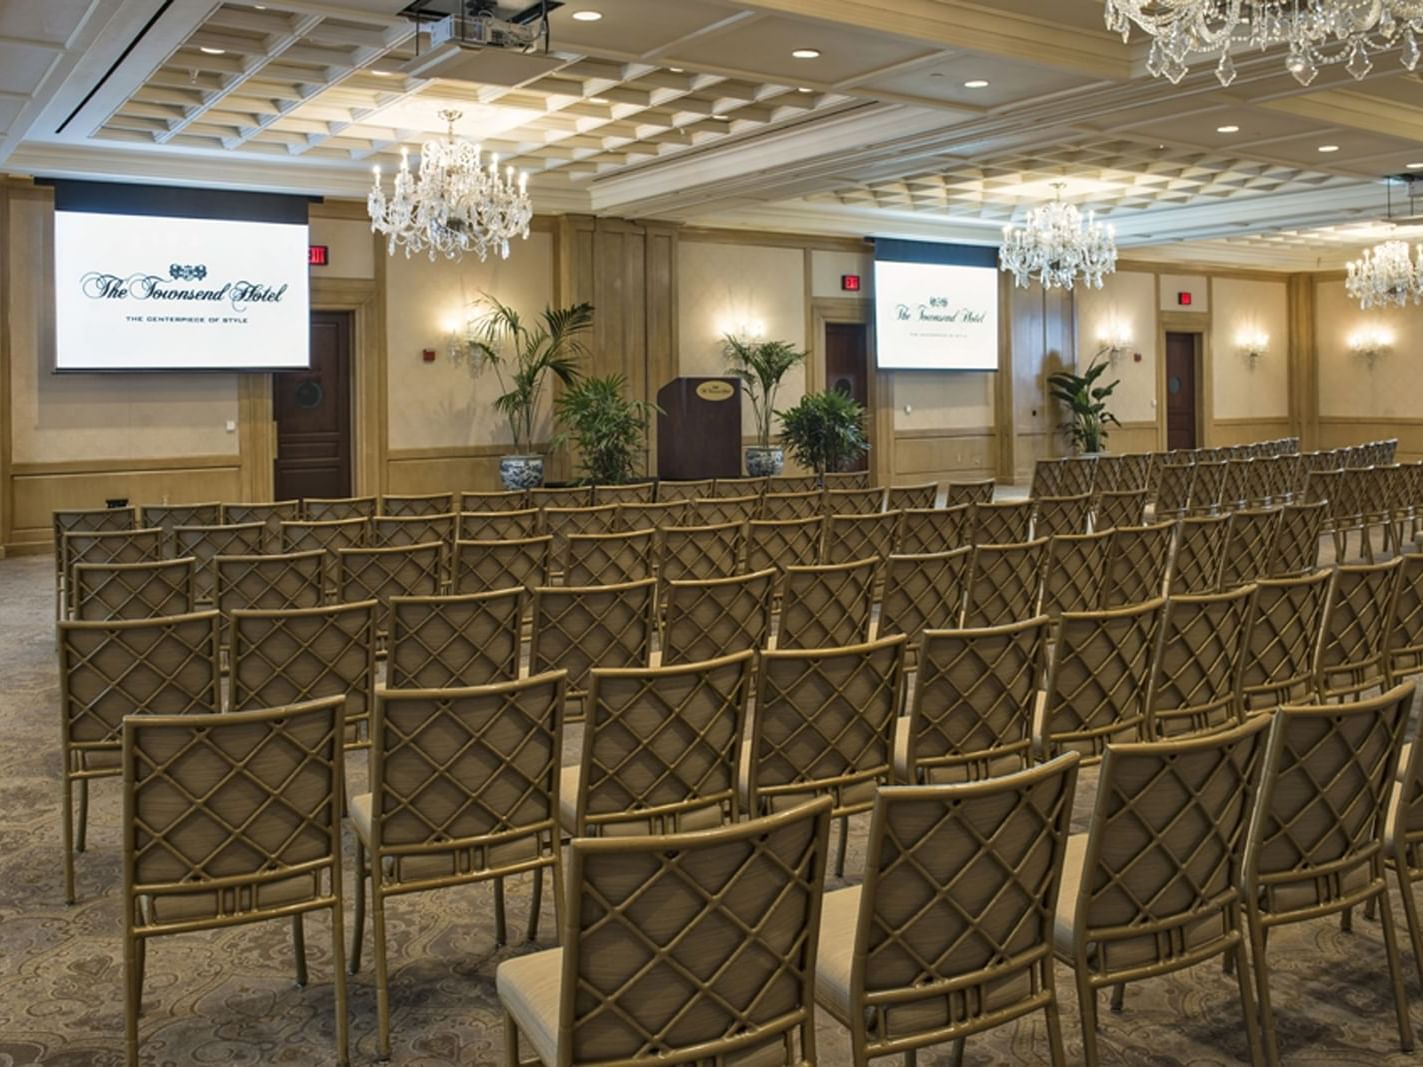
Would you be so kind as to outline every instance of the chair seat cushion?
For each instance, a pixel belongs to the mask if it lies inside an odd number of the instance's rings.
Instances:
[[[559,948],[508,959],[499,964],[496,973],[496,987],[500,1000],[517,1025],[522,1040],[532,1047],[544,1064],[557,1063],[557,1041],[563,950]]]
[[[1360,863],[1337,874],[1321,879],[1305,873],[1298,880],[1270,883],[1262,894],[1261,911],[1276,915],[1328,904],[1335,900],[1363,889],[1371,881],[1368,862]]]
[[[321,896],[319,875],[309,873],[262,883],[254,892],[248,889],[198,890],[173,894],[151,894],[140,897],[140,905],[145,923],[156,926],[251,912],[256,919],[260,911],[277,908],[316,899]]]
[[[862,886],[855,886],[823,894],[821,924],[816,963],[816,1000],[844,1023],[848,1023],[850,1007],[850,990],[855,938]]]
[[[485,850],[482,864],[472,865],[463,859],[464,848],[434,849],[426,854],[396,856],[385,855],[383,865],[386,880],[403,882],[455,876],[462,873],[469,873],[478,878],[484,870],[531,860],[542,851],[533,833],[528,836],[510,840]],[[353,828],[362,843],[370,849],[372,836],[372,794],[367,793],[352,797],[349,804],[349,814]]]
[[[581,785],[581,764],[561,767],[559,782],[559,819],[561,827],[566,834],[574,837],[577,833],[577,806]]]

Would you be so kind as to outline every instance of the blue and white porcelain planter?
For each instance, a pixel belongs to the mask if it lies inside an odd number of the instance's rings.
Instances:
[[[778,475],[784,470],[784,450],[779,447],[750,446],[745,449],[745,462],[747,474],[752,477],[766,477]]]
[[[505,489],[510,491],[525,490],[541,486],[544,479],[544,457],[540,455],[508,455],[500,458],[500,476]]]

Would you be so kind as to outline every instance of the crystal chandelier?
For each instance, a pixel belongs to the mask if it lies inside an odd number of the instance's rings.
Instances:
[[[1347,264],[1346,288],[1350,296],[1358,300],[1362,309],[1367,310],[1377,307],[1404,307],[1411,300],[1415,304],[1423,303],[1423,244],[1412,250],[1406,241],[1394,239],[1384,242],[1364,252],[1360,258]]]
[[[449,110],[438,113],[449,125],[447,141],[428,140],[421,148],[418,175],[412,175],[405,147],[390,200],[382,190],[380,166],[374,167],[374,184],[367,201],[373,231],[387,234],[389,254],[403,245],[406,256],[426,250],[432,262],[439,253],[450,259],[459,259],[466,251],[474,251],[482,261],[492,249],[507,259],[512,237],[527,238],[533,209],[527,191],[527,173],[520,173],[516,180],[512,166],[500,172],[498,154],[493,154],[486,166],[481,159],[481,147],[455,140],[454,124],[463,113]]]
[[[1085,224],[1076,206],[1061,202],[1064,183],[1053,183],[1058,198],[1052,203],[1031,209],[1023,227],[1004,226],[999,269],[1012,272],[1019,287],[1026,287],[1035,274],[1044,288],[1062,287],[1071,290],[1079,274],[1088,286],[1100,289],[1105,275],[1115,272],[1117,253],[1113,226],[1096,222],[1094,213],[1089,212]]]
[[[1354,79],[1363,79],[1373,67],[1372,56],[1401,46],[1401,63],[1412,72],[1420,61],[1419,35],[1423,34],[1423,0],[1106,0],[1106,26],[1127,41],[1133,22],[1153,37],[1146,65],[1151,74],[1178,84],[1194,58],[1219,55],[1215,72],[1222,85],[1231,85],[1236,73],[1231,51],[1238,48],[1261,50],[1282,45],[1289,47],[1285,66],[1303,86],[1311,84],[1321,66],[1343,63]]]

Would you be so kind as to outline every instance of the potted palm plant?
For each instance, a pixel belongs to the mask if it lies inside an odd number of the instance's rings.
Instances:
[[[500,458],[500,478],[507,490],[527,489],[543,484],[544,456],[532,452],[535,419],[542,393],[550,375],[569,387],[579,379],[578,363],[585,350],[581,337],[592,327],[593,307],[587,302],[563,308],[546,308],[531,327],[514,308],[486,295],[488,311],[470,324],[465,351],[476,374],[486,366],[493,370],[501,390],[493,405],[507,420],[514,453]]]
[[[784,450],[771,444],[775,399],[783,378],[788,371],[805,360],[806,354],[784,341],[750,341],[727,334],[724,340],[724,350],[730,364],[728,371],[739,377],[751,402],[756,424],[757,445],[745,448],[745,462],[748,476],[761,477],[780,474],[784,466]]]
[[[793,408],[777,413],[782,423],[781,442],[800,465],[814,471],[822,488],[826,472],[842,470],[869,450],[864,428],[865,409],[846,392],[831,389],[823,392],[806,394]]]
[[[576,446],[585,481],[597,485],[621,484],[634,480],[645,445],[650,416],[657,410],[655,405],[626,397],[626,379],[622,374],[615,374],[602,377],[581,377],[565,389],[555,402],[556,418],[562,428],[556,442],[571,441]]]
[[[1064,429],[1079,454],[1094,454],[1104,451],[1108,434],[1106,428],[1109,424],[1119,426],[1120,422],[1107,408],[1107,400],[1120,382],[1116,380],[1106,385],[1096,384],[1110,364],[1094,358],[1082,375],[1069,370],[1052,373],[1047,379],[1051,395],[1066,406],[1070,418]]]

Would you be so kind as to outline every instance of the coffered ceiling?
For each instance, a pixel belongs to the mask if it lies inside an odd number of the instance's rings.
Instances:
[[[1100,0],[569,0],[553,11],[548,55],[479,52],[441,67],[403,0],[0,0],[0,168],[11,172],[230,185],[363,197],[373,164],[391,165],[445,128],[440,111],[460,111],[455,131],[530,173],[537,208],[764,228],[992,241],[1004,223],[1055,193],[1111,219],[1122,243],[1165,256],[1297,268],[1306,260],[1350,255],[1363,223],[1383,213],[1383,176],[1423,163],[1423,80],[1384,56],[1362,83],[1331,67],[1306,91],[1284,72],[1279,55],[1243,55],[1235,84],[1222,90],[1207,64],[1176,87],[1147,75],[1143,43],[1106,33]],[[427,0],[428,9],[449,8],[453,0]]]

